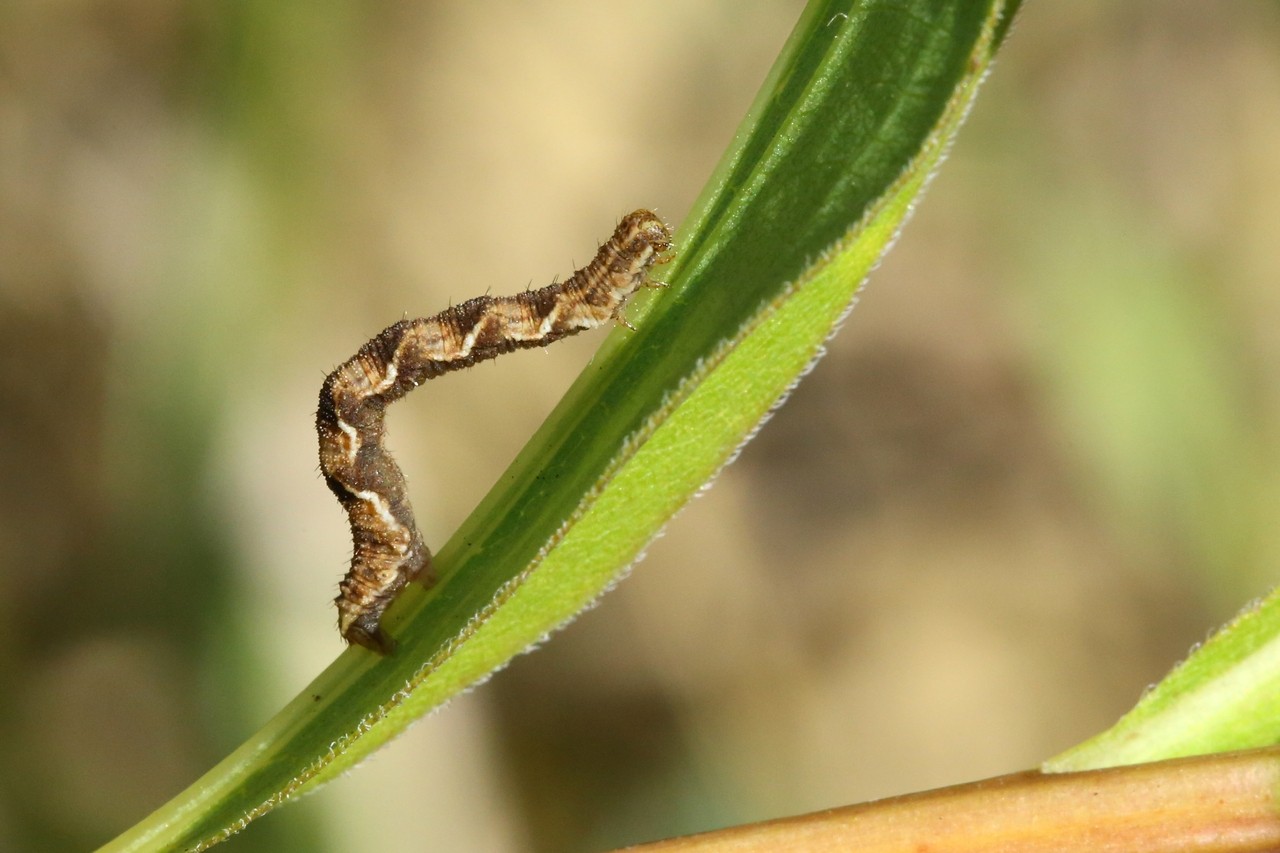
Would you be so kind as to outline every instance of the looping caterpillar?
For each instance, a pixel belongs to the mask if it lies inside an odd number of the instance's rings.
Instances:
[[[566,281],[511,296],[474,298],[431,317],[397,322],[363,345],[355,355],[328,375],[321,388],[316,420],[321,468],[325,481],[348,514],[354,546],[351,566],[336,597],[339,631],[346,640],[384,654],[394,647],[380,625],[383,612],[410,581],[432,584],[431,555],[418,530],[407,496],[405,477],[383,445],[385,407],[429,379],[522,348],[541,346],[612,321],[627,325],[623,312],[626,300],[642,286],[662,286],[647,277],[652,266],[666,260],[671,244],[670,228],[652,211],[638,210],[623,218],[610,239],[600,247],[594,259]]]

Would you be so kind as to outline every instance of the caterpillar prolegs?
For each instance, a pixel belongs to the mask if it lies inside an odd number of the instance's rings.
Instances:
[[[642,286],[653,285],[647,275],[671,247],[671,230],[652,211],[638,210],[626,216],[592,261],[564,282],[507,297],[476,297],[431,317],[398,322],[377,335],[327,377],[320,391],[317,425],[321,469],[327,484],[348,514],[354,546],[351,565],[336,599],[339,629],[346,641],[386,654],[394,646],[380,625],[384,611],[409,581],[433,582],[431,554],[418,531],[408,499],[404,475],[383,445],[385,407],[429,379],[522,348],[541,346],[612,321],[626,322],[622,312],[627,299]]]

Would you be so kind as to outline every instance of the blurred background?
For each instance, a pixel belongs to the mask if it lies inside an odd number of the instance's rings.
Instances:
[[[1028,768],[1109,725],[1198,641],[1280,578],[1280,50],[1280,8],[1271,3],[1029,3],[948,162],[827,356],[732,468],[676,520],[629,579],[550,643],[419,725],[348,777],[258,822],[228,850],[583,851],[912,791]],[[651,205],[678,223],[716,162],[801,9],[799,0],[488,3],[9,1],[0,4],[0,789],[0,850],[73,852],[102,844],[175,794],[251,733],[341,651],[331,600],[350,553],[344,517],[318,476],[312,415],[322,376],[383,326],[486,292],[508,293],[571,273],[628,209]],[[601,341],[588,335],[443,378],[392,409],[389,432],[428,543],[438,547],[484,494]]]

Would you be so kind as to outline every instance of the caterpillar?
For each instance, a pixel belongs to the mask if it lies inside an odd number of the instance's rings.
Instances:
[[[395,647],[380,625],[385,610],[406,585],[415,580],[429,586],[435,581],[429,551],[418,530],[408,498],[405,477],[384,446],[384,408],[429,379],[520,349],[541,346],[612,321],[629,326],[622,312],[628,298],[642,286],[663,286],[648,279],[653,265],[666,262],[672,243],[670,228],[654,213],[642,209],[625,216],[591,262],[563,282],[510,296],[473,298],[431,317],[400,321],[381,332],[327,376],[320,391],[316,422],[321,470],[326,483],[348,515],[353,541],[353,557],[336,599],[339,632],[346,641],[386,655]]]

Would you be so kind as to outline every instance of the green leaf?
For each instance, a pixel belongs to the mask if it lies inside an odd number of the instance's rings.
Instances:
[[[666,521],[726,463],[816,358],[873,265],[890,244],[959,125],[1019,2],[956,0],[830,0],[809,4],[721,164],[676,236],[678,257],[659,274],[672,285],[630,311],[638,331],[618,330],[488,496],[435,557],[440,583],[430,591],[411,588],[389,612],[385,623],[400,645],[389,658],[350,648],[259,732],[184,793],[105,849],[142,850],[206,845],[233,833],[274,806],[352,766],[414,720],[485,677],[586,607],[623,573]]]
[[[1249,608],[1210,639],[1147,694],[1115,726],[1044,764],[1043,769],[1048,772],[1085,770],[1280,744],[1280,619],[1280,591],[1275,591],[1266,600]]]

